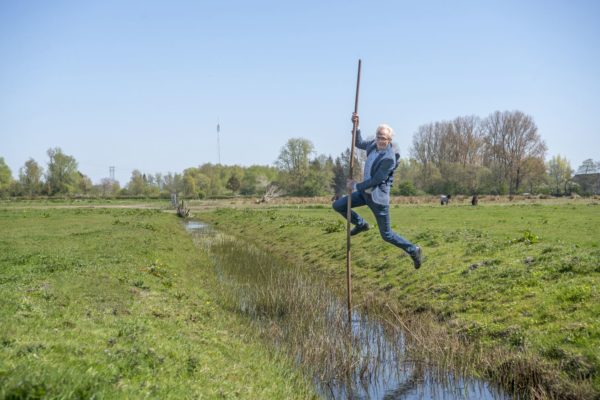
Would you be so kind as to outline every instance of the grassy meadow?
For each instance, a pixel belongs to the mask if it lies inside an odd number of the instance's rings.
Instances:
[[[423,247],[425,263],[419,271],[414,270],[410,259],[394,247],[382,241],[376,228],[352,239],[353,288],[356,305],[374,296],[382,303],[391,304],[405,315],[430,315],[454,337],[482,347],[479,365],[481,375],[510,384],[511,376],[521,373],[536,381],[560,398],[597,398],[600,394],[600,206],[597,201],[574,200],[561,202],[511,203],[483,203],[476,207],[455,204],[447,207],[431,204],[391,206],[392,224],[395,231]],[[345,291],[345,221],[327,205],[293,205],[295,206],[223,208],[197,207],[195,216],[201,220],[301,266],[317,270],[333,286]],[[375,228],[375,221],[367,207],[358,210]],[[498,348],[510,353],[511,357],[494,357]]]
[[[268,348],[255,337],[245,320],[220,306],[216,298],[213,272],[208,256],[197,247],[175,214],[149,209],[119,208],[136,206],[131,203],[119,203],[116,208],[90,208],[88,203],[14,202],[0,205],[0,398],[13,399],[62,398],[177,398],[314,398],[310,381],[300,375],[294,365]]]

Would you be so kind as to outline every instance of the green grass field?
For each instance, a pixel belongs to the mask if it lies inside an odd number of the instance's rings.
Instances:
[[[29,202],[0,203],[0,398],[313,398],[312,387],[293,364],[266,346],[247,320],[222,306],[208,255],[193,243],[179,219],[156,208],[167,207],[167,202]],[[410,259],[380,238],[376,228],[352,239],[354,299],[356,304],[373,295],[408,314],[431,315],[453,335],[490,351],[499,348],[530,358],[524,371],[556,378],[559,390],[586,398],[598,397],[600,390],[600,205],[584,200],[562,203],[457,205],[446,207],[430,204],[392,206],[393,229],[423,246],[426,260],[421,270],[415,272]],[[260,206],[248,207],[221,202],[203,204],[195,209],[196,217],[293,263],[318,272],[333,287],[345,294],[345,221],[326,205]],[[493,370],[514,369],[517,365],[496,363],[492,355],[483,363]],[[361,213],[375,226],[369,211],[363,207]]]
[[[212,268],[206,254],[196,247],[176,216],[156,210],[125,209],[55,208],[82,204],[18,202],[0,204],[0,398],[21,399],[52,398],[248,398],[310,398],[314,396],[310,382],[300,375],[293,364],[266,347],[250,330],[246,321],[221,307],[215,297]]]
[[[399,233],[422,246],[426,260],[421,270],[414,271],[411,260],[397,249],[381,240],[376,228],[352,239],[353,280],[356,303],[371,293],[394,303],[407,313],[432,313],[453,335],[482,344],[487,349],[502,348],[515,353],[531,355],[530,364],[544,374],[557,373],[561,386],[590,397],[600,394],[600,205],[594,202],[574,201],[573,203],[503,204],[472,206],[402,205],[392,207],[392,227]],[[236,209],[201,210],[196,217],[244,240],[249,240],[290,261],[321,271],[333,286],[345,287],[346,222],[327,205]],[[367,207],[360,212],[374,227],[375,221]],[[507,366],[491,365],[498,370]]]

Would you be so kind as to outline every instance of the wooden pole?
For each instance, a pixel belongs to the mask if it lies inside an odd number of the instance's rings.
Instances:
[[[347,205],[347,238],[346,261],[347,294],[348,320],[348,325],[351,330],[352,324],[352,296],[351,273],[351,237],[350,233],[351,229],[351,204],[352,188],[348,188]],[[354,153],[356,134],[358,126],[356,121],[353,121],[352,142],[350,148],[349,179],[353,179]],[[356,89],[354,113],[358,113],[358,105],[361,69],[361,61],[359,58],[358,63],[358,69]]]

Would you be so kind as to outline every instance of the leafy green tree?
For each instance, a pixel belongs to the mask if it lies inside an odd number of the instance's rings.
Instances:
[[[143,174],[143,179],[145,184],[144,186],[144,190],[143,194],[146,196],[150,196],[154,197],[159,196],[160,192],[161,182],[156,180],[155,175],[149,174]]]
[[[419,163],[414,159],[400,159],[394,175],[394,183],[391,189],[391,193],[394,195],[401,195],[406,196],[418,194],[418,190],[415,184],[419,171]]]
[[[209,177],[202,173],[198,173],[195,178],[196,185],[197,189],[197,196],[200,198],[205,198],[207,197],[210,190],[211,185],[211,181]]]
[[[127,185],[127,189],[130,194],[135,195],[140,195],[144,194],[146,184],[145,177],[139,170],[135,169],[132,173],[129,183]]]
[[[447,162],[442,162],[441,165],[440,171],[442,178],[442,183],[440,193],[450,194],[463,193],[467,192],[466,183],[468,181],[466,168],[461,163]]]
[[[276,164],[280,169],[289,172],[299,175],[307,171],[309,164],[309,157],[314,150],[314,146],[311,141],[301,138],[291,138],[281,150],[278,158]]]
[[[36,196],[40,194],[42,190],[43,185],[42,178],[43,174],[43,170],[37,162],[32,158],[30,158],[19,171],[19,180],[23,193],[29,196]]]
[[[183,189],[184,187],[183,193],[184,197],[189,198],[195,198],[198,196],[196,184],[195,176],[189,173],[185,173],[185,171],[184,170],[183,181]]]
[[[334,193],[336,197],[340,197],[344,195],[346,191],[346,181],[348,172],[344,168],[342,162],[341,157],[336,157],[332,170],[333,171],[332,186]]]
[[[265,177],[260,175],[256,170],[249,167],[244,173],[242,180],[240,184],[240,193],[243,195],[253,195],[258,193],[257,187],[259,182],[261,178],[268,183],[268,181]]]
[[[224,169],[222,165],[217,165],[210,163],[205,163],[199,167],[198,171],[208,178],[208,184],[205,190],[205,195],[210,197],[211,196],[216,196],[221,195],[225,193],[226,177],[225,179],[226,174]]]
[[[167,177],[172,179],[172,175],[168,175],[164,178],[162,178],[162,174],[147,174],[135,169],[132,173],[130,180],[126,186],[125,194],[139,196],[156,197],[162,194],[163,188],[168,193]]]
[[[292,138],[282,147],[278,158],[276,164],[280,172],[280,182],[286,192],[295,195],[302,195],[304,191],[304,182],[308,176],[310,157],[314,150],[314,146],[311,141],[301,138]]]
[[[566,194],[568,193],[568,184],[571,178],[573,171],[568,160],[564,157],[559,156],[561,155],[555,155],[547,164],[547,172],[555,194],[557,195]]]
[[[3,157],[0,157],[0,196],[5,197],[10,193],[13,182],[12,174],[10,169],[6,163]]]
[[[349,147],[339,155],[331,165],[332,175],[332,189],[336,196],[341,196],[347,194],[346,183],[349,173],[349,165],[351,154]],[[364,151],[356,151],[353,164],[353,179],[359,182],[362,178],[364,163]]]
[[[232,174],[228,180],[226,186],[227,189],[231,190],[234,194],[238,192],[240,190],[241,184],[240,180],[237,175],[238,174]]]
[[[80,176],[77,168],[78,164],[74,157],[64,154],[62,150],[58,147],[53,149],[52,148],[47,151],[49,158],[48,166],[46,176],[46,181],[47,191],[49,195],[64,194],[71,194],[76,191]]]
[[[438,194],[444,192],[444,185],[442,176],[438,167],[437,167],[432,163],[419,163],[418,172],[415,178],[414,182],[416,187],[421,190],[427,193],[434,193]]]
[[[523,176],[523,182],[522,186],[524,190],[530,193],[540,193],[540,188],[547,184],[547,180],[548,176],[546,172],[546,165],[543,160],[538,157],[531,157],[526,159],[524,163],[526,172]]]
[[[240,193],[244,195],[249,195],[262,194],[266,190],[267,186],[277,178],[277,169],[273,167],[267,166],[254,165],[245,169],[241,182]]]
[[[411,181],[402,181],[397,185],[397,189],[393,193],[396,194],[403,196],[414,196],[418,193]]]
[[[182,181],[183,185],[183,193],[185,197],[192,198],[204,198],[209,194],[210,188],[211,183],[209,178],[205,174],[201,172],[199,168],[192,167],[184,170]]]
[[[475,185],[473,188],[473,194],[492,193],[494,189],[496,182],[490,169],[486,167],[480,167],[476,169],[476,178]]]
[[[331,184],[333,177],[333,159],[324,155],[320,155],[320,156],[311,161],[308,173],[304,182],[303,185],[302,195],[311,196],[329,195],[332,191]]]

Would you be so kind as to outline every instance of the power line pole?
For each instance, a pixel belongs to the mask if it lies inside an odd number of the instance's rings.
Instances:
[[[218,156],[218,164],[221,164],[220,146],[220,124],[218,119],[217,128],[217,138]]]

